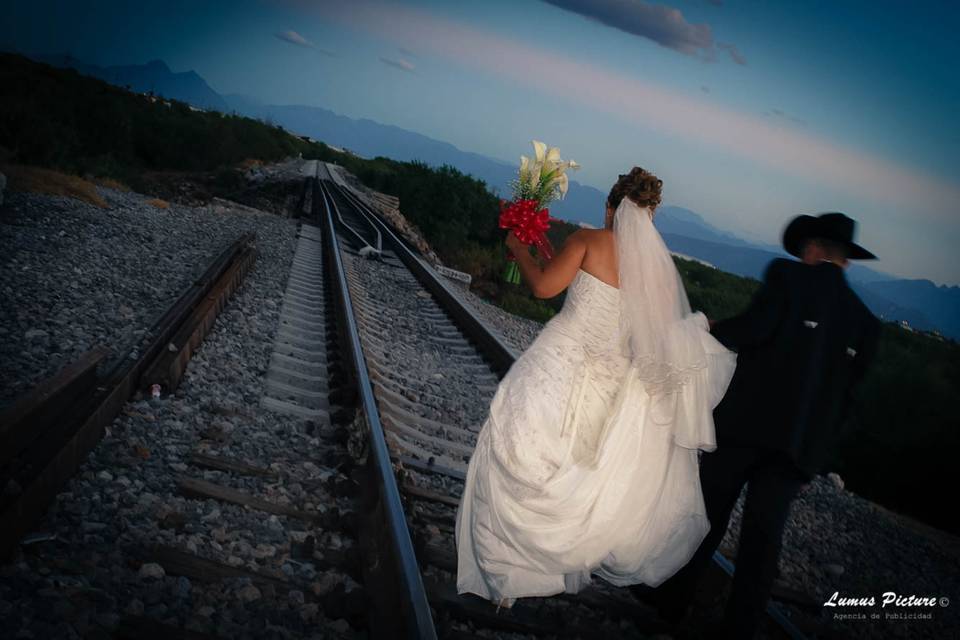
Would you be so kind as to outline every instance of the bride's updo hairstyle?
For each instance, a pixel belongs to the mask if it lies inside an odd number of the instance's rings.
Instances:
[[[628,197],[640,207],[649,207],[652,213],[661,202],[662,181],[653,174],[639,167],[633,167],[628,174],[620,175],[618,180],[612,188],[607,199],[607,206],[615,210],[620,204],[623,197]]]

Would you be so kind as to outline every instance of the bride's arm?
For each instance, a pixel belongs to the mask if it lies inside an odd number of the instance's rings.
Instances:
[[[506,243],[516,257],[519,269],[524,281],[529,285],[534,296],[538,298],[551,298],[562,292],[572,281],[583,262],[587,246],[581,229],[568,236],[562,250],[549,262],[542,267],[529,252],[529,247],[520,243],[512,231],[507,236]]]

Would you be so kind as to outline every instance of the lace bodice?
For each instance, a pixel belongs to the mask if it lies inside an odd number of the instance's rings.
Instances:
[[[620,293],[618,289],[602,281],[580,268],[568,288],[567,296],[562,309],[548,324],[554,330],[558,330],[580,342],[587,352],[596,356],[620,352]]]

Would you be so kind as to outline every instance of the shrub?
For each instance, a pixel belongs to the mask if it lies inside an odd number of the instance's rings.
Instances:
[[[8,179],[7,189],[13,191],[43,193],[43,194],[72,197],[89,203],[102,208],[107,208],[108,204],[97,191],[94,184],[78,176],[70,175],[57,171],[38,167],[19,165],[3,165],[0,171],[6,175]]]

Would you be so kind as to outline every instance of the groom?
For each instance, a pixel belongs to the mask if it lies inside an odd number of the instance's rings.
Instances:
[[[850,407],[852,390],[862,377],[876,349],[880,324],[849,286],[843,273],[851,259],[876,259],[873,254],[853,242],[855,222],[842,213],[827,213],[817,216],[799,216],[789,223],[782,238],[786,251],[801,260],[776,259],[768,266],[762,286],[746,311],[739,316],[713,324],[711,331],[722,344],[738,352],[738,364],[726,395],[714,412],[718,449],[701,457],[701,482],[711,530],[688,565],[654,591],[635,590],[636,594],[656,605],[662,617],[675,622],[682,618],[693,596],[697,580],[724,536],[730,515],[744,484],[748,484],[732,590],[725,614],[723,636],[741,639],[754,636],[776,576],[782,534],[792,500],[801,488],[825,465]]]

